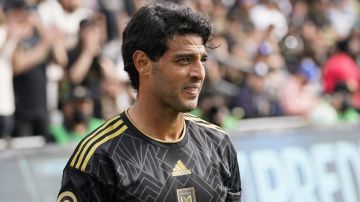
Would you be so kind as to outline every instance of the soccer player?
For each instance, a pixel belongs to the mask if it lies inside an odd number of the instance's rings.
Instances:
[[[64,170],[61,189],[57,201],[167,201],[171,202],[182,201],[196,201],[200,202],[219,201],[240,201],[241,187],[236,152],[227,135],[222,129],[187,113],[196,108],[198,98],[205,76],[204,62],[207,58],[206,46],[212,35],[212,29],[208,20],[204,17],[188,8],[171,3],[154,3],[141,8],[132,18],[123,33],[122,55],[124,59],[125,69],[129,74],[132,85],[138,92],[136,102],[131,108],[109,120],[82,140],[75,150]]]

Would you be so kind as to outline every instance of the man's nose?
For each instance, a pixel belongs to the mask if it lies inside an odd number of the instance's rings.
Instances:
[[[201,60],[197,60],[192,67],[190,71],[190,77],[192,78],[196,78],[198,80],[204,80],[205,76],[205,68],[204,64]]]

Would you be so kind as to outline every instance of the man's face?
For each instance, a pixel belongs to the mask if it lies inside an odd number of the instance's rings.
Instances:
[[[160,59],[156,62],[151,62],[152,66],[150,82],[152,93],[157,101],[165,107],[167,107],[177,112],[189,112],[196,108],[200,91],[205,77],[204,63],[208,57],[201,37],[194,35],[187,35],[181,36],[175,35],[168,43],[168,49]]]
[[[15,8],[8,11],[8,18],[13,21],[15,21],[20,24],[22,25],[29,24],[29,15],[30,13],[24,8]]]
[[[80,0],[60,0],[60,2],[64,10],[71,13],[75,11],[77,8],[81,6],[82,1]]]

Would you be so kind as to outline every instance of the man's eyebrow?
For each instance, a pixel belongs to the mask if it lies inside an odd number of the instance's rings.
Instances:
[[[197,54],[195,53],[176,53],[178,54],[174,54],[174,57],[178,58],[181,57],[196,57]],[[203,57],[207,58],[208,56],[209,55],[205,52],[201,54],[201,58],[205,58]]]

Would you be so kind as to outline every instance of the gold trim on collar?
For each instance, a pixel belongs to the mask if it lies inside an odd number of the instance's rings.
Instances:
[[[125,109],[125,113],[129,120],[135,128],[141,132],[143,134],[153,140],[161,143],[170,144],[177,143],[183,140],[185,136],[186,130],[186,124],[184,119],[184,124],[182,125],[184,125],[181,137],[177,140],[171,141],[166,141],[156,138],[153,137],[147,134],[137,127],[135,123],[133,122],[128,113],[128,112],[130,108],[126,110]]]

